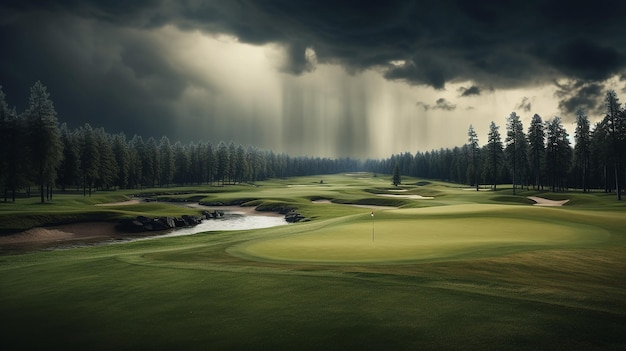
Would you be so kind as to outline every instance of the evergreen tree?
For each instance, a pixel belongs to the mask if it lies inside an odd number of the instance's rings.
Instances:
[[[546,131],[547,142],[546,155],[546,161],[548,165],[548,170],[551,182],[551,187],[553,192],[564,188],[564,177],[566,173],[565,171],[570,168],[571,154],[572,154],[567,132],[562,125],[560,117],[555,117],[549,121],[548,120]]]
[[[608,90],[605,100],[607,109],[607,114],[605,118],[607,122],[609,137],[611,148],[611,157],[613,161],[615,176],[615,186],[617,194],[617,201],[621,200],[621,159],[626,140],[626,115],[621,109],[621,105],[614,90]]]
[[[531,166],[531,172],[533,180],[533,188],[538,189],[536,188],[542,187],[541,177],[543,172],[542,164],[545,153],[545,133],[543,121],[539,115],[535,114],[532,118],[529,128],[527,138],[529,148],[528,159]]]
[[[590,159],[591,144],[590,135],[590,123],[588,117],[582,109],[577,109],[575,138],[574,159],[575,167],[580,175],[580,186],[585,193],[589,190],[588,180]]]
[[[60,129],[63,146],[63,157],[59,168],[58,177],[58,183],[62,191],[66,191],[66,186],[74,185],[79,182],[80,168],[80,160],[78,139],[74,133],[70,132],[65,123],[62,123]]]
[[[0,86],[0,132],[2,136],[0,139],[0,174],[1,172],[0,180],[4,190],[4,202],[8,201],[9,191],[11,195],[12,202],[15,202],[16,194],[17,189],[28,184],[28,174],[29,172],[27,158],[27,127],[24,118],[16,113],[15,108],[9,109],[5,99],[5,96]]]
[[[113,185],[121,188],[125,188],[129,187],[130,158],[129,149],[128,145],[126,141],[126,136],[122,133],[113,136],[112,149],[117,167],[117,173],[114,179]]]
[[[184,147],[180,142],[176,142],[173,147],[175,169],[174,174],[174,182],[180,185],[186,185],[190,180],[190,176],[191,162],[190,155],[187,148]]]
[[[229,168],[229,154],[227,145],[223,142],[220,142],[217,147],[216,155],[217,161],[216,177],[218,181],[221,181],[223,186],[225,182],[225,179],[228,175],[230,173]]]
[[[205,158],[207,163],[206,172],[207,170],[207,181],[211,186],[215,180],[216,176],[217,164],[215,152],[213,146],[210,142],[208,142],[205,150],[206,154]]]
[[[392,181],[393,185],[397,187],[397,186],[401,184],[401,180],[400,169],[399,163],[396,163],[393,170],[393,177]]]
[[[100,154],[96,136],[94,131],[89,124],[84,124],[86,125],[79,130],[80,140],[80,165],[83,187],[83,195],[86,196],[88,191],[89,196],[91,196],[94,184],[99,177],[100,163]]]
[[[516,190],[516,184],[525,177],[527,157],[526,146],[526,139],[523,130],[523,126],[519,116],[513,111],[507,119],[507,136],[506,141],[507,145],[506,149],[507,159],[511,168],[511,172],[513,180],[513,193],[515,196]]]
[[[169,140],[166,136],[163,136],[160,141],[159,145],[160,165],[160,186],[168,186],[172,183],[174,175],[175,166],[173,152],[171,144]]]
[[[243,181],[245,176],[248,172],[248,168],[247,161],[245,155],[245,151],[242,145],[239,145],[236,149],[235,153],[234,162],[234,173],[235,181],[239,183]]]
[[[118,166],[113,149],[113,139],[105,132],[103,128],[99,128],[93,131],[98,148],[98,152],[99,156],[98,161],[98,177],[96,178],[95,185],[98,188],[102,188],[107,189],[113,186],[118,173]]]
[[[490,124],[490,130],[488,136],[488,141],[486,153],[487,167],[486,173],[490,175],[489,176],[492,186],[492,190],[496,191],[496,185],[498,181],[498,172],[501,166],[503,157],[503,147],[499,130],[499,126],[497,126],[493,120]]]
[[[29,107],[25,113],[28,131],[29,158],[31,162],[35,181],[39,186],[41,203],[45,202],[44,191],[46,187],[50,188],[51,183],[55,180],[58,167],[62,159],[63,153],[63,146],[57,120],[56,112],[46,87],[38,80],[31,89],[29,100]]]
[[[469,162],[468,175],[471,175],[471,183],[475,185],[477,191],[479,191],[478,168],[480,154],[479,143],[478,137],[472,125],[470,125],[468,131],[468,140],[469,158]]]

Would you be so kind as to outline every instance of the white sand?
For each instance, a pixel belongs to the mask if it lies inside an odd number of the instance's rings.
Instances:
[[[434,197],[427,197],[419,195],[407,195],[387,194],[378,194],[378,196],[385,197],[400,198],[418,200],[427,200],[434,199]]]
[[[527,197],[527,198],[536,202],[534,205],[537,206],[544,206],[549,207],[562,206],[569,201],[569,199],[557,201],[539,197],[533,196],[532,196]]]
[[[97,205],[95,206],[117,206],[132,205],[141,203],[141,200],[137,199],[133,199],[129,200],[120,202],[95,204]]]
[[[364,208],[375,210],[397,209],[399,207],[391,206],[367,205],[349,204],[339,204],[333,203],[329,200],[315,200],[311,203],[318,204],[330,204],[343,205],[355,207]]]

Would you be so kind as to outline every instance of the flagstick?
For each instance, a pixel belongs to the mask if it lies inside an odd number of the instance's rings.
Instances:
[[[374,242],[375,237],[374,228],[374,212],[373,210],[371,214],[372,220],[372,241]]]

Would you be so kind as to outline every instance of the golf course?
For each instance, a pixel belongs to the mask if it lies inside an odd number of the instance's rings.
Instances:
[[[288,208],[304,216],[304,221],[262,229],[203,232],[191,235],[67,248],[24,246],[17,250],[0,240],[0,305],[2,346],[18,350],[67,349],[134,350],[138,349],[223,350],[387,350],[622,350],[626,348],[626,204],[603,192],[550,192],[502,185],[495,191],[479,191],[467,185],[404,177],[400,186],[392,186],[390,177],[365,172],[268,180],[224,187],[205,186],[95,192],[90,198],[77,194],[55,194],[53,201],[42,204],[37,199],[21,198],[15,203],[0,203],[0,228],[4,242],[35,228],[54,229],[56,225],[78,223],[95,228],[97,223],[112,223],[136,216],[175,216],[200,213],[198,208],[179,206],[181,201],[234,205],[274,213]],[[159,201],[143,202],[132,199],[147,194]]]

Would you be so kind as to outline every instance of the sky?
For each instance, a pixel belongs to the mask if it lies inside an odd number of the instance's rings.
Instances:
[[[383,158],[394,153],[424,151],[465,145],[470,124],[476,129],[481,144],[485,145],[490,121],[494,121],[505,135],[506,119],[513,111],[521,116],[526,130],[534,113],[546,120],[558,115],[570,134],[574,133],[575,110],[582,107],[594,123],[605,115],[604,94],[611,88],[626,102],[626,1],[479,1],[449,0],[345,1],[241,0],[237,1],[163,0],[114,1],[110,0],[4,0],[0,2],[0,83],[9,103],[20,111],[26,110],[30,88],[38,79],[48,88],[60,121],[75,129],[87,123],[113,134],[140,135],[145,138],[166,136],[173,141],[233,142],[300,156]]]

